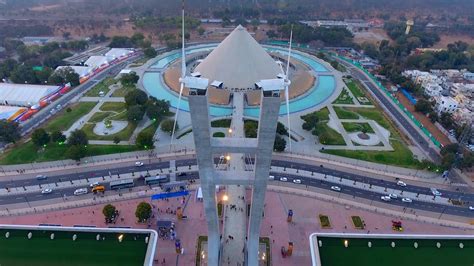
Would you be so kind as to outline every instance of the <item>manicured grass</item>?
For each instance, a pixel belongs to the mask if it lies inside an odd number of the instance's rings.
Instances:
[[[102,91],[106,94],[110,91],[109,86],[116,83],[117,81],[111,77],[109,77],[100,82],[91,89],[86,93],[84,95],[88,97],[99,97],[99,92]]]
[[[329,217],[325,215],[321,215],[320,213],[319,218],[319,220],[322,228],[327,229],[331,228],[331,225]]]
[[[225,133],[221,132],[215,132],[214,134],[213,132],[213,137],[222,138],[226,137],[225,136]]]
[[[372,104],[365,93],[364,92],[363,86],[357,81],[353,80],[350,80],[346,82],[347,87],[357,99],[359,97],[363,97],[367,98],[368,101],[366,102],[360,102],[361,104],[366,105],[370,105]]]
[[[31,239],[26,238],[30,230],[18,230],[2,229],[0,232],[1,236],[0,241],[0,260],[3,265],[21,266],[28,265],[48,266],[77,265],[92,266],[143,265],[147,248],[147,245],[144,240],[147,235],[143,234],[134,234],[126,233],[121,244],[117,239],[119,233],[100,233],[104,240],[96,241],[96,232],[82,232],[40,231],[33,230]],[[10,234],[9,239],[5,238],[5,234],[8,230]],[[49,239],[52,232],[54,232],[54,240]],[[77,241],[72,240],[74,234],[77,234]]]
[[[351,216],[351,220],[356,230],[357,229],[363,229],[365,228],[365,224],[361,217],[359,216]]]
[[[398,239],[368,238],[329,237],[318,237],[318,241],[321,241],[322,245],[319,250],[321,265],[338,266],[356,265],[373,266],[377,266],[381,265],[388,266],[412,265],[421,266],[446,265],[467,266],[471,266],[474,261],[474,241],[465,239],[461,240],[431,239]],[[349,246],[346,249],[343,242],[347,240]],[[464,248],[459,248],[459,243],[463,243]],[[438,242],[442,245],[439,249],[436,245]],[[371,242],[372,247],[368,248],[368,242]],[[414,248],[415,241],[418,245],[418,248]],[[395,243],[395,247],[390,246],[393,241]]]
[[[86,134],[88,136],[89,140],[113,140],[115,136],[116,137],[117,137],[121,140],[129,140],[134,131],[137,126],[135,123],[133,123],[129,122],[127,126],[122,130],[114,134],[106,135],[105,136],[97,135],[93,132],[95,125],[94,123],[89,123],[84,125],[82,129]]]
[[[149,133],[154,135],[159,126],[160,123],[157,121],[155,121],[147,127],[142,130],[141,133],[143,132],[144,133]]]
[[[187,130],[178,136],[177,135],[177,139],[179,139],[192,132],[192,129],[189,129]]]
[[[367,119],[376,121],[378,124],[385,128],[389,130],[393,133],[396,133],[396,131],[393,127],[393,126],[388,119],[383,114],[381,110],[374,108],[348,108],[345,110],[348,110],[354,112],[358,114],[362,117]],[[393,130],[394,132],[391,131]]]
[[[95,123],[103,121],[105,119],[115,113],[111,112],[97,112],[96,114],[95,112],[89,120],[89,122]]]
[[[57,130],[64,131],[70,128],[77,120],[91,111],[98,102],[82,102],[75,104],[71,105],[67,108],[58,113],[44,125],[44,129],[49,132],[52,132]],[[67,112],[68,109],[71,109],[71,111]]]
[[[137,87],[133,85],[131,86],[123,86],[118,89],[117,89],[113,92],[111,96],[114,97],[125,97],[126,94],[130,91],[136,88]]]
[[[364,130],[365,129],[367,133],[374,133],[374,131],[370,125],[369,123],[358,123],[346,122],[342,122],[342,124],[344,128],[347,132],[360,132]]]
[[[313,134],[318,136],[320,143],[326,145],[346,145],[346,144],[341,134],[329,127],[326,123],[327,122],[319,122],[316,127],[313,131]]]
[[[413,155],[409,149],[403,144],[398,141],[399,140],[395,140],[390,142],[395,151],[365,151],[343,150],[330,150],[326,149],[321,151],[321,152],[329,154],[352,158],[355,159],[384,164],[399,166],[411,168],[421,168],[422,164],[418,161],[413,158]]]
[[[221,120],[217,120],[211,121],[211,127],[220,127],[229,128],[231,124],[231,119],[219,119]]]
[[[201,266],[201,256],[202,246],[203,248],[205,241],[207,244],[208,238],[207,236],[198,236],[197,243],[196,253],[195,264],[197,266]]]
[[[325,108],[320,109],[322,110],[316,111],[316,116],[318,117],[319,121],[327,120],[325,121],[329,120],[329,111],[327,107],[323,107]]]
[[[52,144],[48,144],[44,150],[38,148],[30,141],[19,145],[10,149],[0,157],[0,164],[4,165],[19,164],[37,162],[53,161],[67,159],[65,155],[68,148],[67,145]],[[87,156],[94,156],[118,153],[129,152],[138,150],[137,146],[119,145],[87,145]]]
[[[109,117],[109,119],[114,120],[122,121],[126,121],[128,120],[127,118],[127,114],[128,114],[126,110],[124,110],[120,112]]]
[[[343,107],[339,107],[335,106],[333,107],[339,119],[357,119],[360,117],[355,113],[350,111]]]
[[[341,93],[338,97],[333,103],[334,104],[354,104],[352,97],[351,97],[346,89],[343,89]]]
[[[120,102],[104,102],[100,108],[101,111],[114,111],[118,113],[121,112],[126,109],[125,104],[126,103]]]

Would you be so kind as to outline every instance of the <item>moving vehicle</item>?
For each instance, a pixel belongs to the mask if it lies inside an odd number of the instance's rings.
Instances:
[[[46,188],[42,190],[41,193],[44,194],[48,194],[52,193],[53,190],[50,188]]]
[[[92,188],[100,185],[100,183],[98,182],[93,182],[92,184],[91,182],[89,186]]]
[[[283,182],[287,182],[289,180],[285,177],[281,177],[279,180]]]
[[[94,186],[91,191],[94,193],[101,192],[105,192],[105,187],[101,185],[96,185],[98,186]]]
[[[293,183],[297,184],[301,184],[303,182],[299,179],[293,179]]]
[[[393,193],[390,193],[388,196],[393,199],[397,199],[398,197],[398,195]]]
[[[274,180],[276,178],[272,175],[269,175],[269,180]]]
[[[402,198],[402,202],[408,203],[412,203],[414,201],[412,199],[408,198]]]
[[[337,186],[331,186],[331,188],[330,189],[334,191],[341,191],[341,188]]]
[[[138,167],[142,166],[145,164],[143,162],[137,161],[136,163],[135,161],[135,166]]]
[[[432,194],[435,196],[442,196],[442,193],[440,192],[435,188],[432,188],[430,189]]]
[[[134,187],[134,179],[121,179],[123,180],[119,180],[110,182],[110,188],[113,190],[118,189],[129,188]]]
[[[474,206],[469,206],[469,210],[474,211]]]
[[[169,178],[165,175],[157,175],[159,176],[150,177],[146,177],[145,180],[145,184],[148,185],[154,185],[169,182]]]
[[[45,175],[37,175],[36,178],[38,180],[43,180],[47,179],[47,176]]]
[[[87,194],[88,193],[88,189],[86,188],[79,188],[81,189],[77,189],[74,191],[74,195],[78,196],[79,195]]]
[[[389,196],[381,196],[381,200],[388,202],[391,201],[391,197]]]
[[[402,187],[406,187],[407,185],[405,182],[401,181],[397,181],[397,185]]]

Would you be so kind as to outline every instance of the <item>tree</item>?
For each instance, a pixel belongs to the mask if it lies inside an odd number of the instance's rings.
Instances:
[[[424,99],[419,99],[415,105],[415,111],[420,112],[424,114],[427,114],[431,112],[432,110],[432,106],[430,102],[428,100]]]
[[[44,146],[50,142],[50,135],[42,128],[38,128],[40,129],[35,129],[31,136],[32,140],[32,141],[36,146],[40,147]]]
[[[116,136],[113,138],[114,145],[115,144],[119,144],[121,140],[120,137]]]
[[[144,49],[144,55],[148,58],[153,58],[157,56],[157,54],[156,50],[152,47],[147,47],[149,48]]]
[[[145,112],[142,107],[138,105],[134,105],[134,106],[129,107],[127,111],[127,119],[128,121],[136,123],[137,121],[141,121],[142,120],[145,113]]]
[[[451,129],[454,125],[454,121],[451,114],[446,112],[442,112],[440,116],[440,123],[447,129]]]
[[[197,31],[200,36],[204,35],[205,31],[205,29],[201,27],[198,27]]]
[[[104,214],[106,222],[107,221],[111,221],[113,217],[114,217],[116,212],[116,208],[115,206],[111,204],[106,204],[108,205],[105,205],[102,211],[103,215]]]
[[[83,130],[77,129],[73,131],[72,131],[68,139],[67,140],[67,144],[72,146],[77,145],[84,146],[88,144],[88,138],[86,134]]]
[[[432,123],[436,122],[437,120],[438,122],[439,117],[437,112],[435,111],[431,111],[429,114],[429,118]]]
[[[174,120],[170,119],[166,119],[168,120],[164,120],[161,124],[161,130],[170,134],[171,135],[173,130]],[[177,131],[179,128],[179,126],[177,122],[176,125],[175,130]]]
[[[12,142],[14,143],[21,138],[21,136],[19,126],[17,122],[10,122],[5,119],[1,119],[3,120],[0,120],[0,142],[5,142],[9,143]]]
[[[248,138],[255,138],[257,137],[258,123],[258,122],[251,120],[248,120],[244,121],[244,128],[245,136]]]
[[[87,154],[87,150],[86,146],[80,145],[71,145],[66,152],[66,157],[70,159],[78,161],[82,158],[84,158]]]
[[[273,150],[277,152],[283,152],[285,150],[286,146],[286,140],[280,136],[278,135],[277,134],[275,138]]]
[[[150,97],[146,104],[146,113],[149,118],[153,120],[160,120],[164,117],[168,115],[169,115],[169,109],[170,105],[169,101],[162,100],[158,100],[154,97]]]
[[[20,83],[24,84],[26,83],[31,84],[35,84],[39,83],[34,72],[31,65],[27,64],[20,64],[22,65],[18,65],[11,71],[10,76],[11,81],[15,83]]]
[[[444,147],[441,148],[440,153],[441,155],[445,155],[451,153],[452,153],[456,154],[458,151],[460,147],[459,144],[455,143],[444,146]]]
[[[80,78],[78,74],[70,67],[66,67],[55,71],[50,77],[48,80],[48,83],[53,84],[59,85],[67,83],[71,83],[71,86],[76,86],[80,84]]]
[[[129,37],[123,36],[114,36],[111,41],[109,45],[109,47],[114,48],[129,48],[134,47],[134,45],[132,41]]]
[[[66,137],[61,131],[57,130],[55,131],[53,131],[50,135],[52,143],[53,142],[64,143],[66,141]]]
[[[137,83],[139,79],[139,76],[136,74],[137,73],[132,71],[132,72],[126,74],[122,74],[121,78],[120,79],[121,83],[126,86],[129,85],[133,85]]]
[[[288,136],[289,134],[288,135],[288,130],[286,128],[282,123],[278,122],[277,124],[277,128],[276,133],[283,136]]]
[[[140,148],[149,149],[154,148],[154,142],[153,140],[154,134],[149,132],[140,132],[137,136],[136,141],[136,145]]]
[[[138,222],[144,222],[148,220],[151,216],[152,212],[152,208],[150,204],[146,202],[142,202],[140,203],[139,203],[136,210],[135,215],[138,219]]]
[[[304,124],[303,122],[302,127],[304,130],[310,131],[314,129],[319,121],[319,119],[317,115],[317,113],[310,113],[305,115],[300,117],[300,118],[304,120]]]
[[[447,169],[451,168],[451,167],[455,161],[456,155],[453,153],[447,153],[442,157],[442,161],[441,164],[443,168]]]
[[[125,102],[127,106],[142,105],[143,105],[146,103],[147,99],[148,98],[146,93],[144,91],[137,89],[133,89],[135,90],[132,90],[125,95]]]

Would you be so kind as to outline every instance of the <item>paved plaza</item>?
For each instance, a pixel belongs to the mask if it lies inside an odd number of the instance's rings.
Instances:
[[[262,224],[261,237],[270,237],[272,265],[310,265],[311,261],[308,236],[313,232],[369,233],[395,233],[391,228],[391,221],[396,218],[358,209],[335,203],[290,194],[267,191],[265,205],[265,216]],[[182,198],[172,198],[168,200],[152,201],[154,217],[150,223],[150,229],[156,229],[156,219],[175,221],[177,236],[181,241],[184,253],[180,255],[175,254],[174,241],[159,239],[155,260],[155,265],[194,265],[196,253],[197,237],[201,235],[206,235],[207,231],[202,202],[197,200],[195,196],[195,191],[191,191],[184,202]],[[95,225],[99,227],[106,227],[102,212],[103,204],[93,206],[24,216],[0,217],[0,224],[60,224],[64,226],[85,225]],[[465,230],[452,227],[442,226],[402,219],[406,234],[473,234],[474,230]],[[119,220],[113,226],[129,226],[133,228],[148,228],[148,224],[138,224],[134,215],[137,204],[142,201],[151,202],[147,199],[113,202],[120,212]],[[355,229],[349,217],[355,215],[360,216],[366,224],[366,228],[362,230]],[[288,242],[294,242],[294,251],[291,257],[283,258],[280,253],[281,247],[288,247]],[[322,229],[317,217],[321,214],[329,216],[331,223],[331,229]],[[186,220],[178,221],[175,215],[168,213],[178,207],[184,207],[184,215],[188,216]],[[294,211],[293,223],[288,223],[286,219],[289,208]],[[250,197],[250,191],[247,191],[246,203]]]

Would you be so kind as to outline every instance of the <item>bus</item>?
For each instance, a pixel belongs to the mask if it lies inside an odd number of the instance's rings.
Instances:
[[[110,182],[110,187],[112,190],[116,189],[129,188],[134,187],[134,179],[122,179],[124,180],[119,180]]]
[[[169,181],[169,178],[165,175],[157,175],[159,176],[151,177],[146,177],[145,180],[145,184],[148,185],[152,185],[161,184]]]

